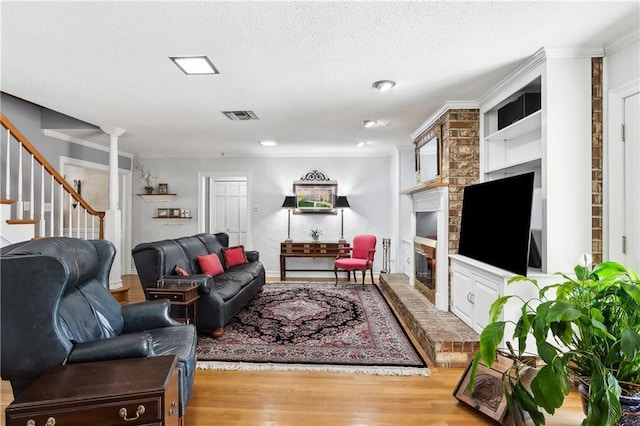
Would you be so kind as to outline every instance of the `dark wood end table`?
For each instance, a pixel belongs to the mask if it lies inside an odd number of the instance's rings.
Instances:
[[[182,422],[179,415],[177,356],[161,356],[146,358],[135,358],[63,365],[54,367],[46,372],[32,384],[5,409],[6,426],[43,425],[72,425],[77,426],[112,425],[150,425],[179,426]]]
[[[175,282],[167,283],[160,281],[156,287],[151,287],[147,288],[147,292],[149,300],[164,299],[169,299],[172,305],[184,306],[184,318],[176,318],[176,320],[189,324],[190,320],[189,309],[192,308],[193,312],[192,316],[194,326],[197,326],[197,300],[199,299],[198,284],[186,281],[177,283]]]

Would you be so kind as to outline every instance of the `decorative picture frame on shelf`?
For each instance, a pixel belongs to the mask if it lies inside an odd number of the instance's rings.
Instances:
[[[169,209],[165,208],[157,208],[156,215],[156,217],[161,218],[165,218],[169,217]]]
[[[172,208],[168,209],[169,213],[168,212],[168,217],[173,218],[178,218],[182,217],[181,214],[181,209],[179,208]]]
[[[166,183],[159,183],[158,186],[158,194],[168,194],[168,184]]]

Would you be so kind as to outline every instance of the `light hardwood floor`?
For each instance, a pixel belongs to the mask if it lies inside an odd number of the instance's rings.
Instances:
[[[457,368],[445,369],[431,367],[431,377],[407,377],[315,372],[246,372],[197,370],[193,394],[188,406],[184,422],[186,426],[235,425],[447,425],[469,425],[492,424],[494,422],[454,399],[452,393],[464,370]],[[576,426],[583,418],[578,394],[572,391],[562,408],[553,416],[548,416],[547,425]],[[143,301],[144,297],[137,276],[125,276],[125,282],[131,283],[130,303]],[[13,399],[8,382],[2,381],[0,390],[2,410]]]

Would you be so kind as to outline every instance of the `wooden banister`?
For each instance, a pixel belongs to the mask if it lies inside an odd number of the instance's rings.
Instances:
[[[11,143],[11,138],[19,143],[23,149],[30,153],[33,157],[46,171],[64,190],[69,196],[85,210],[87,214],[98,218],[99,232],[99,238],[104,239],[104,221],[105,211],[97,211],[90,206],[75,189],[72,185],[68,183],[62,175],[53,167],[21,132],[8,120],[4,114],[0,113],[0,122],[4,129],[8,130],[12,138],[8,137],[7,144]],[[11,160],[7,157],[6,161],[7,163]],[[6,166],[3,162],[3,167],[8,167],[8,163]],[[39,189],[44,192],[44,187]],[[60,200],[61,207],[63,201]],[[34,203],[33,199],[29,202]]]

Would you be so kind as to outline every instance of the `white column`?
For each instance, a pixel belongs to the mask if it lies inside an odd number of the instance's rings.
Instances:
[[[109,281],[110,289],[116,289],[122,287],[122,271],[121,250],[122,244],[121,225],[122,221],[121,216],[121,212],[118,207],[119,190],[118,179],[118,138],[127,131],[116,127],[101,127],[102,131],[109,135],[110,139],[109,164],[109,206],[105,216],[105,224],[104,237],[113,243],[116,249],[116,254],[110,274]]]

